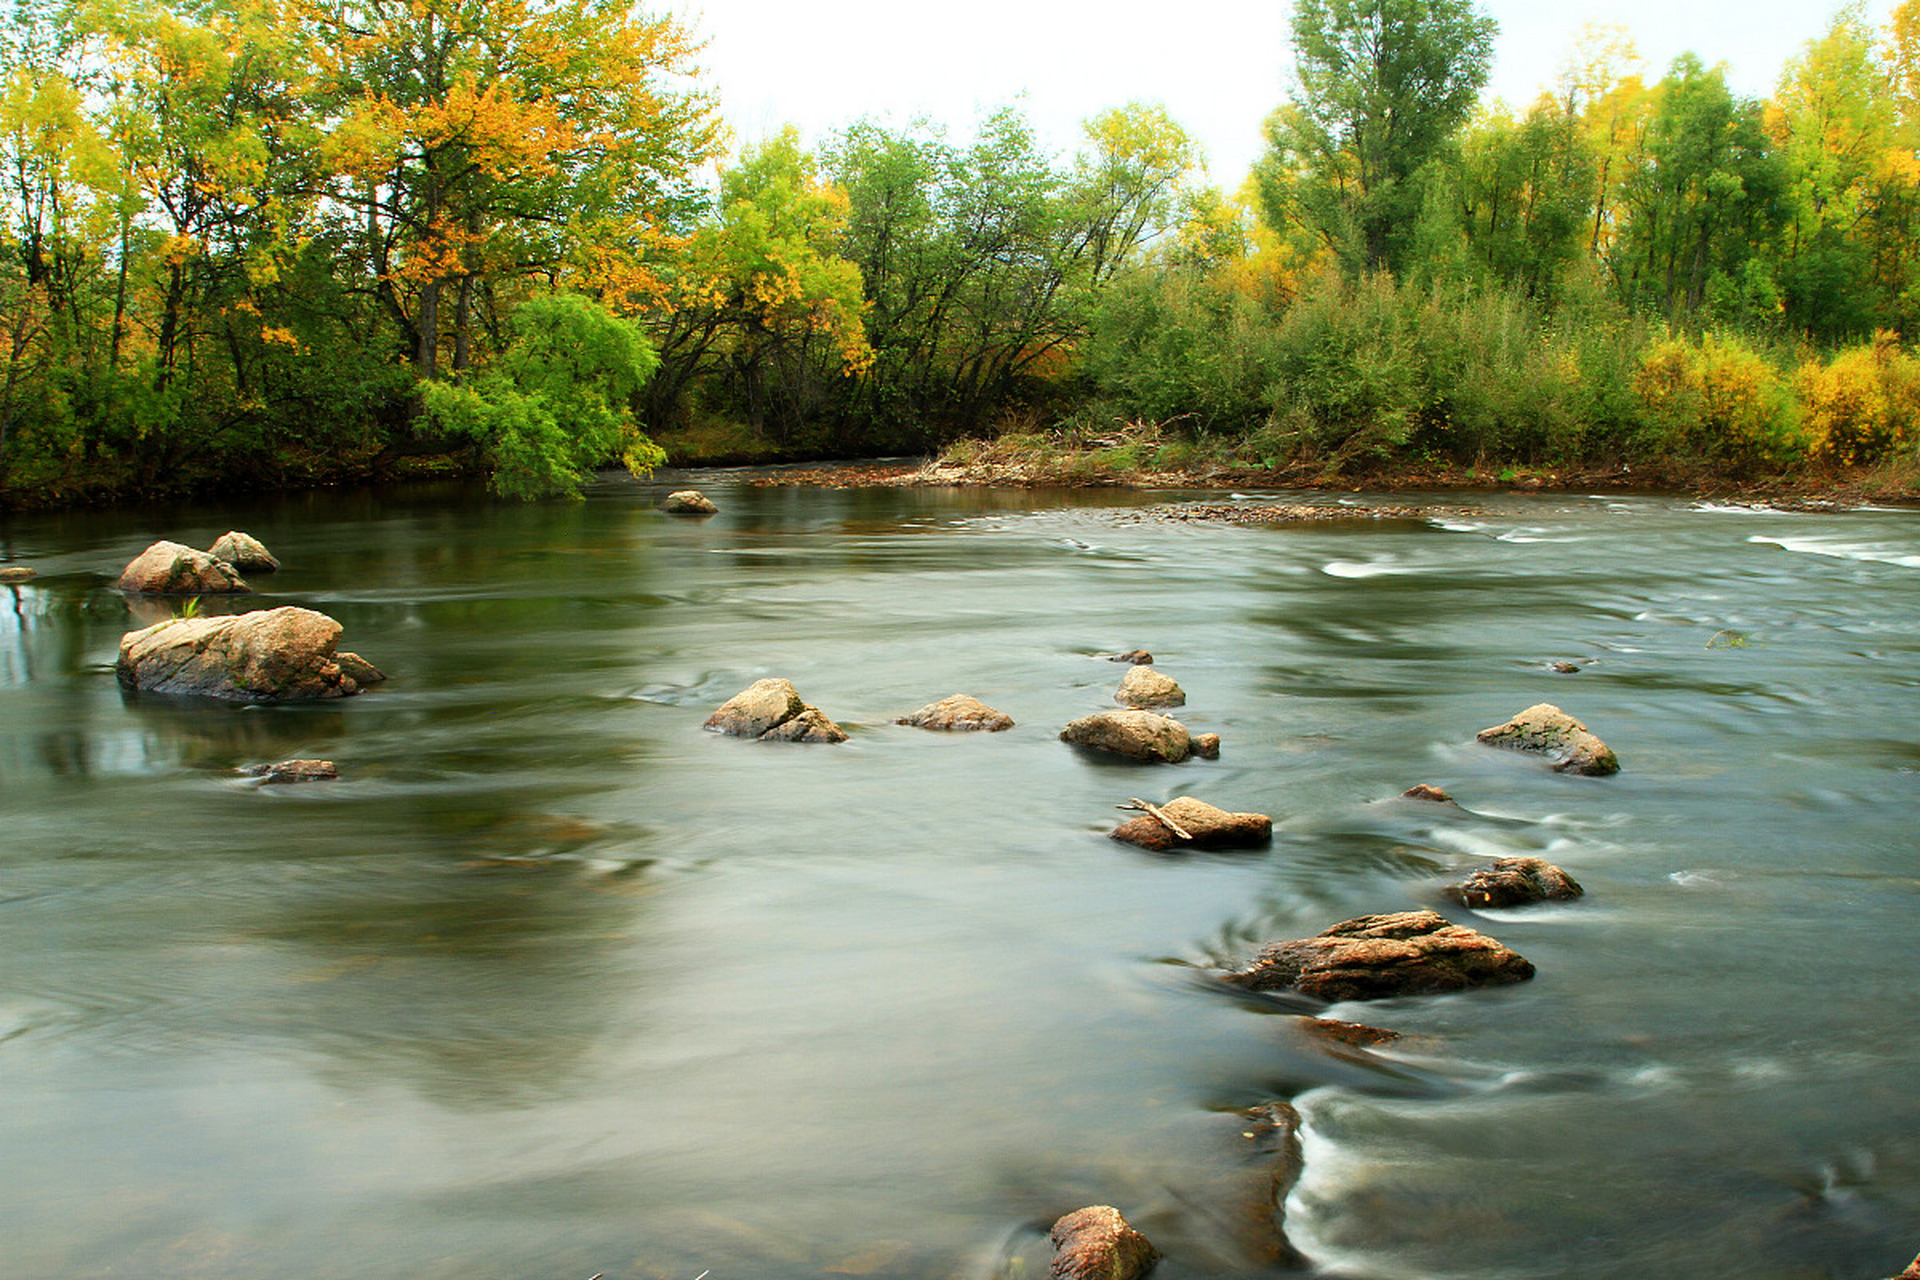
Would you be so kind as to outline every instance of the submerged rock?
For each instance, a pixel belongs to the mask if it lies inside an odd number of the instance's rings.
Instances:
[[[1109,837],[1155,851],[1177,848],[1211,849],[1258,846],[1271,840],[1272,820],[1266,814],[1229,812],[1194,798],[1180,796],[1157,808],[1188,834],[1180,837],[1164,822],[1150,813],[1129,820],[1109,833]]]
[[[1125,674],[1115,696],[1116,701],[1135,707],[1145,708],[1179,706],[1185,703],[1187,696],[1176,681],[1148,666],[1136,665]]]
[[[1920,1280],[1920,1254],[1915,1258],[1899,1276],[1893,1278],[1893,1280]]]
[[[1117,654],[1111,655],[1108,660],[1119,663],[1131,663],[1141,665],[1152,664],[1153,656],[1150,652],[1140,649],[1136,649]]]
[[[244,767],[237,771],[245,776],[260,778],[263,785],[286,784],[339,779],[338,769],[333,761],[299,759],[279,762],[274,764]]]
[[[1504,724],[1479,731],[1477,740],[1486,744],[1547,755],[1556,771],[1598,776],[1618,773],[1619,764],[1614,752],[1579,721],[1556,706],[1543,703],[1526,709]]]
[[[1417,784],[1401,793],[1401,798],[1429,802],[1449,804],[1455,803],[1454,798],[1443,789],[1426,784]]]
[[[786,679],[769,678],[759,680],[726,702],[709,717],[703,728],[733,736],[779,741],[840,742],[847,739],[846,733],[828,717],[802,700],[794,686]]]
[[[1323,1044],[1352,1048],[1368,1049],[1401,1040],[1401,1034],[1394,1031],[1348,1021],[1320,1018],[1299,1018],[1295,1024],[1303,1034]]]
[[[210,549],[210,554],[244,572],[275,572],[281,564],[258,540],[243,532],[229,531],[221,536]]]
[[[232,565],[212,555],[178,543],[162,540],[151,545],[125,567],[115,585],[120,591],[153,595],[184,595],[244,593],[253,591]]]
[[[0,584],[15,584],[25,582],[37,577],[37,570],[27,566],[7,565],[0,567]]]
[[[1055,1222],[1049,1235],[1056,1249],[1050,1272],[1059,1280],[1136,1280],[1147,1273],[1159,1258],[1158,1250],[1112,1206],[1090,1206],[1064,1216]]]
[[[1098,713],[1072,721],[1060,733],[1060,740],[1145,761],[1177,763],[1197,753],[1195,740],[1183,724],[1169,717],[1141,709]],[[1218,751],[1218,736],[1210,736],[1213,753]]]
[[[337,651],[334,656],[335,661],[340,667],[343,674],[349,677],[362,686],[382,682],[388,678],[382,671],[356,653],[345,651]]]
[[[1564,870],[1538,857],[1501,858],[1487,867],[1476,869],[1461,883],[1446,886],[1443,890],[1446,896],[1468,907],[1504,907],[1548,900],[1567,900],[1583,896],[1584,890]]]
[[[923,707],[894,723],[933,730],[998,732],[1011,728],[1015,723],[1010,716],[968,695],[955,694]]]
[[[1227,980],[1253,990],[1292,990],[1326,1001],[1375,999],[1408,994],[1438,993],[1525,980],[1534,976],[1533,965],[1495,940],[1428,910],[1360,917],[1340,923],[1313,938],[1274,944],[1264,949],[1246,969],[1225,975]]]
[[[660,510],[670,514],[695,515],[705,515],[717,513],[718,507],[702,493],[696,490],[686,490],[671,493],[661,502]]]
[[[269,702],[329,699],[359,693],[361,683],[343,670],[334,653],[342,628],[337,621],[311,610],[291,606],[222,617],[174,618],[123,636],[115,673],[123,686],[139,691],[209,697],[236,701]]]

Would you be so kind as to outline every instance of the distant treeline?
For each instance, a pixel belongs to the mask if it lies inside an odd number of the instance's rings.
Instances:
[[[1907,345],[1920,317],[1920,0],[1906,0],[1883,32],[1847,8],[1786,67],[1770,100],[1733,95],[1721,70],[1685,56],[1649,83],[1619,30],[1589,32],[1551,92],[1523,111],[1481,106],[1495,29],[1467,0],[1297,0],[1294,93],[1268,121],[1269,150],[1237,192],[1202,186],[1198,148],[1162,108],[1134,103],[1093,117],[1075,156],[1050,155],[1018,110],[993,112],[964,143],[932,127],[855,123],[811,150],[789,130],[720,165],[725,138],[686,29],[611,0],[235,0],[170,8],[128,0],[16,0],[0,42],[0,200],[0,505],[322,482],[424,469],[485,470],[503,493],[568,492],[590,466],[705,457],[831,457],[922,452],[962,438],[1065,427],[1093,435],[1131,422],[1264,458],[1340,469],[1411,457],[1480,465],[1674,461],[1739,474],[1910,461],[1920,443],[1920,364]]]

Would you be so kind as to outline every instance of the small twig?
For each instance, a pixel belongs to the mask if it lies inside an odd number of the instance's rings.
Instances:
[[[1178,838],[1190,841],[1195,838],[1160,808],[1139,798],[1130,798],[1129,803],[1115,806],[1119,809],[1144,811],[1156,819]]]

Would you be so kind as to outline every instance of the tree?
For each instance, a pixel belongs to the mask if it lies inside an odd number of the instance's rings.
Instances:
[[[1298,223],[1310,228],[1339,253],[1350,270],[1403,270],[1423,195],[1414,176],[1468,118],[1489,75],[1496,23],[1474,9],[1470,0],[1296,0],[1293,38],[1297,83],[1295,101],[1268,119],[1269,151],[1257,168],[1266,213],[1276,226]]]

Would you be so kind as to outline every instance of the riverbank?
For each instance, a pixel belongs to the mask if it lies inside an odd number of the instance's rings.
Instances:
[[[1024,450],[971,444],[930,459],[832,462],[778,468],[752,482],[759,486],[870,487],[969,487],[1186,489],[1190,490],[1307,489],[1389,494],[1422,491],[1489,492],[1655,492],[1754,503],[1782,509],[1811,509],[1868,504],[1920,505],[1920,463],[1908,462],[1848,472],[1736,478],[1689,466],[1583,468],[1463,467],[1421,462],[1397,462],[1330,475],[1323,466],[1304,464],[1266,466],[1227,462],[1171,467],[1116,465],[1097,449]]]

